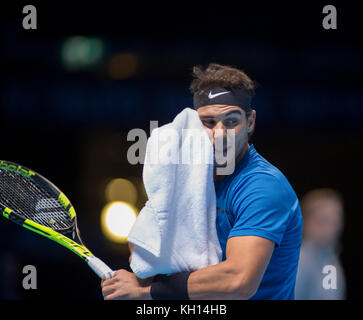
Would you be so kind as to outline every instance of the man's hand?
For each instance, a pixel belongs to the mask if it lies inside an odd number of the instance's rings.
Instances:
[[[101,286],[103,295],[105,300],[124,300],[128,299],[141,300],[146,300],[151,299],[150,292],[150,285],[152,278],[143,279],[139,279],[135,274],[122,269],[119,270],[117,270],[112,278],[107,280],[102,280]]]

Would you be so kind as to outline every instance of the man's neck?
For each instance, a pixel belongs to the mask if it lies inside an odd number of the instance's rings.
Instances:
[[[247,143],[244,147],[240,154],[236,157],[235,161],[235,165],[236,165],[242,160],[248,149],[250,145]],[[221,181],[227,176],[225,175],[216,175],[216,171],[217,169],[218,168],[214,167],[214,181],[217,182]]]

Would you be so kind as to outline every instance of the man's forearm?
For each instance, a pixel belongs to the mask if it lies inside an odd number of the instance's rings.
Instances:
[[[201,299],[248,299],[250,295],[240,270],[236,271],[236,268],[233,268],[231,264],[226,261],[224,261],[216,265],[211,266],[192,272],[189,277],[188,282],[188,292],[189,298],[194,300]],[[142,295],[141,299],[150,299],[151,297],[150,293],[151,285],[150,286],[146,286],[141,289]]]
[[[200,299],[248,299],[249,297],[247,287],[243,277],[243,273],[235,268],[227,261],[224,261],[216,265],[208,267],[192,272],[188,280],[188,290],[189,298],[193,300]]]

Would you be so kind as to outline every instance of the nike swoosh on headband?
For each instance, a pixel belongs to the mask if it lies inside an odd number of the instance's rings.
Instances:
[[[215,98],[215,97],[225,94],[230,93],[230,91],[220,92],[221,93],[212,94],[211,90],[208,95],[208,98],[211,99]]]

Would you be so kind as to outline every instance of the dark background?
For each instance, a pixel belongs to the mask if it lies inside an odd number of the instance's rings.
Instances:
[[[362,242],[361,169],[362,162],[363,76],[362,13],[353,2],[322,1],[306,2],[252,1],[205,3],[181,1],[168,3],[127,1],[109,2],[19,1],[15,4],[1,4],[1,34],[0,159],[16,162],[33,169],[50,179],[70,198],[78,213],[80,227],[87,246],[113,268],[128,268],[128,254],[126,245],[117,245],[108,241],[100,231],[99,216],[105,203],[104,190],[107,181],[115,176],[141,181],[142,165],[133,166],[127,162],[126,153],[132,142],[127,141],[127,132],[134,128],[142,128],[149,132],[149,120],[158,120],[160,125],[171,121],[183,108],[192,106],[192,97],[188,90],[193,66],[213,62],[231,65],[242,69],[260,84],[253,104],[257,112],[257,125],[252,141],[259,152],[286,175],[299,197],[312,188],[333,187],[343,194],[345,202],[345,227],[342,239],[342,263],[346,274],[348,299],[361,299]],[[99,280],[77,257],[58,245],[28,232],[3,219],[0,224],[0,299],[102,299]],[[62,63],[62,45],[71,36],[97,37],[104,43],[104,54],[96,64],[79,69],[68,70]],[[132,74],[121,79],[113,79],[106,68],[116,53],[129,53],[137,60],[137,68]],[[22,290],[22,267],[30,263],[38,269],[38,290]],[[329,3],[335,5],[338,13],[338,30],[324,30],[322,26],[322,8]],[[22,8],[28,4],[36,5],[38,21],[37,30],[24,30]],[[142,196],[137,204],[140,210],[145,200]]]

